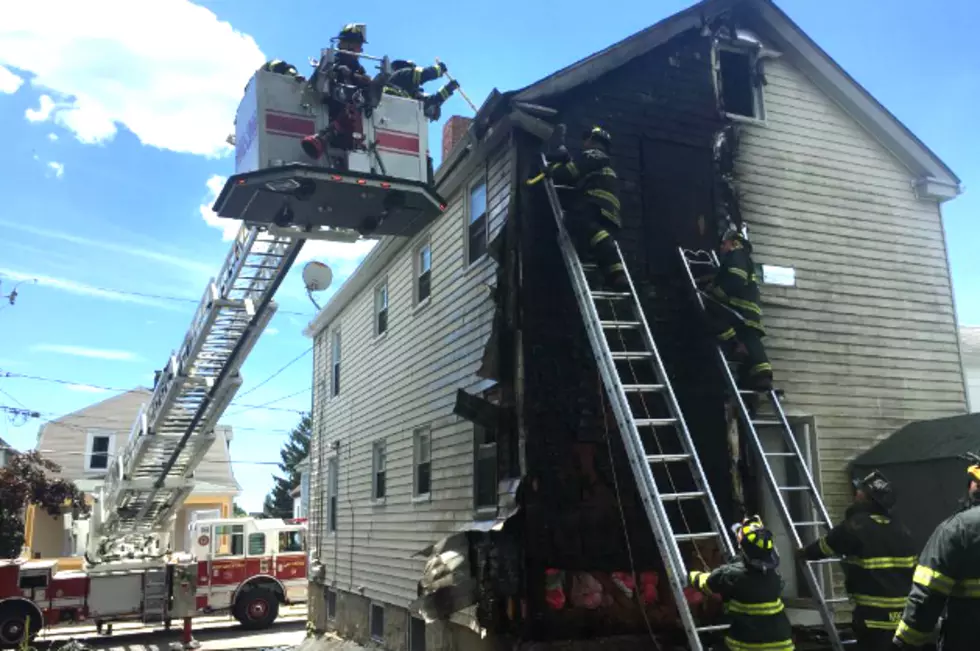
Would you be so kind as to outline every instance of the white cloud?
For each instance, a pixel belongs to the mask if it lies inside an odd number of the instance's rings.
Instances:
[[[15,74],[10,70],[2,65],[0,65],[0,93],[7,94],[12,94],[16,92],[24,82],[22,78]]]
[[[33,274],[0,267],[0,275],[17,282],[36,280],[38,284],[44,286],[74,294],[121,302],[145,305],[175,311],[184,311],[185,308],[176,304],[149,297],[121,293],[116,291],[95,287],[68,279],[53,277],[40,274]]]
[[[213,204],[228,178],[218,175],[213,175],[206,181],[207,194],[199,209],[201,216],[207,225],[222,230],[222,241],[230,241],[235,238],[241,226],[241,221],[218,217],[212,209]]]
[[[54,142],[58,140],[58,135],[54,133],[49,133],[47,137],[50,141]]]
[[[52,170],[56,178],[62,178],[64,171],[64,164],[54,161],[52,161],[47,163],[48,168]]]
[[[0,225],[30,233],[42,237],[56,239],[80,245],[89,248],[96,248],[146,259],[167,264],[188,271],[208,276],[215,271],[215,265],[201,263],[165,253],[155,250],[144,249],[127,243],[117,243],[74,235],[61,231],[49,230],[15,222],[0,219]]]
[[[106,360],[109,361],[141,361],[140,357],[134,353],[127,351],[91,348],[87,347],[67,345],[49,344],[40,344],[32,346],[31,350],[37,352],[47,352],[72,356]]]
[[[52,96],[54,104],[50,119],[72,131],[79,141],[93,145],[113,139],[120,125],[135,134],[144,145],[198,155],[221,155],[230,150],[224,139],[232,131],[234,115],[247,80],[266,58],[252,37],[236,31],[229,23],[220,21],[211,10],[186,0],[135,2],[130,0],[92,0],[88,2],[46,3],[38,2],[6,3],[0,28],[0,62],[32,74],[31,84]],[[13,87],[16,76],[0,67],[0,89]],[[174,44],[173,35],[180,34],[180,46]]]
[[[108,390],[103,388],[88,385],[80,384],[73,384],[69,385],[66,385],[66,389],[77,392],[92,393],[100,394],[104,393],[108,393]]]
[[[55,107],[55,102],[49,95],[41,95],[39,98],[39,109],[27,109],[25,112],[26,119],[30,122],[43,122],[49,120]]]

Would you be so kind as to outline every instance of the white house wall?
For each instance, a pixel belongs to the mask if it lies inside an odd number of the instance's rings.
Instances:
[[[767,123],[744,125],[737,165],[743,212],[755,250],[755,262],[795,268],[795,287],[763,286],[763,306],[777,385],[786,390],[785,405],[795,412],[815,416],[823,489],[833,515],[839,516],[851,497],[845,469],[848,461],[869,447],[875,437],[886,435],[910,421],[964,413],[966,405],[942,223],[937,201],[916,198],[910,173],[785,59],[766,63],[765,100]]]
[[[475,376],[490,331],[494,307],[486,286],[493,282],[496,264],[486,256],[468,269],[465,265],[466,204],[469,188],[463,187],[449,201],[447,211],[423,234],[401,250],[380,275],[361,292],[315,337],[314,434],[311,449],[312,466],[309,513],[314,549],[326,567],[327,584],[371,599],[404,606],[414,599],[425,560],[413,554],[473,518],[473,426],[452,414],[456,391],[484,382]],[[506,147],[490,159],[487,198],[488,225],[491,239],[503,225],[509,200],[510,167]],[[425,426],[431,426],[432,491],[430,500],[413,499],[413,430]],[[414,304],[415,248],[428,236],[431,240],[431,295],[429,304],[417,309]],[[335,454],[339,457],[338,532],[326,533],[326,459]],[[384,437],[387,449],[387,497],[382,505],[372,501],[372,444]],[[389,331],[379,339],[374,333],[374,288],[385,274],[389,284]],[[341,333],[340,396],[330,397],[331,336],[338,327]]]

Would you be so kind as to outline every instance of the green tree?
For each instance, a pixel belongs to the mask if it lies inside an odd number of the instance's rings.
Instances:
[[[245,510],[236,503],[233,503],[233,517],[245,517],[249,514]]]
[[[70,508],[75,516],[88,513],[88,507],[85,503],[84,496],[72,482],[56,478],[55,474],[61,470],[58,465],[41,457],[37,451],[13,454],[6,467],[0,469],[0,558],[14,558],[19,556],[24,542],[24,515],[28,505],[33,504],[53,515],[60,515],[65,508]]]
[[[294,467],[308,456],[312,431],[312,421],[309,414],[304,414],[297,425],[291,432],[280,452],[281,461],[278,465],[280,473],[274,476],[274,487],[266,497],[263,506],[263,513],[266,517],[287,518],[292,517],[293,509],[293,499],[290,494],[291,490],[300,483],[300,474]]]

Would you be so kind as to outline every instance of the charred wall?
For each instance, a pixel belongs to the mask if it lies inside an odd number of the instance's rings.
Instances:
[[[547,613],[559,582],[567,595],[576,589],[576,572],[591,572],[600,577],[631,569],[630,551],[636,572],[658,571],[662,564],[641,505],[615,422],[608,413],[596,366],[556,242],[554,223],[542,193],[522,187],[519,191],[520,243],[522,250],[521,321],[524,373],[523,404],[526,468],[529,478],[525,509],[527,584],[532,637],[572,637],[609,632],[610,618],[592,622],[587,612],[575,608],[561,625],[532,613]],[[696,309],[674,247],[704,248],[715,245],[713,181],[711,146],[713,135],[726,125],[716,106],[710,66],[710,40],[691,32],[550,103],[568,126],[568,149],[577,150],[579,134],[594,123],[609,129],[614,139],[611,154],[619,178],[624,227],[619,239],[635,282],[641,291],[654,334],[724,517],[731,518],[733,509],[723,396],[708,342],[699,331]],[[528,137],[517,141],[520,174],[534,175],[540,142]],[[629,631],[643,624],[625,609],[614,626]],[[708,526],[703,517],[687,513],[691,529],[702,531]],[[688,489],[690,477],[673,476],[678,491]],[[652,416],[663,415],[663,405],[651,406]],[[545,576],[550,569],[552,589],[547,592]]]

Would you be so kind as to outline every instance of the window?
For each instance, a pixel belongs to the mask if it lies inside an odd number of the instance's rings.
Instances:
[[[387,278],[375,288],[375,334],[379,336],[384,334],[388,328],[389,302],[388,283]]]
[[[326,591],[326,602],[327,618],[332,620],[336,618],[337,594],[335,590],[328,588]]]
[[[756,75],[757,58],[754,53],[744,50],[718,49],[718,74],[719,94],[726,114],[763,120],[762,90]]]
[[[213,548],[215,557],[234,556],[242,556],[244,552],[244,525],[216,525],[214,528]]]
[[[474,473],[474,506],[477,511],[496,509],[498,501],[497,496],[498,481],[497,476],[497,446],[494,432],[478,425],[474,425],[474,440],[475,450]]]
[[[335,330],[332,335],[331,350],[331,396],[338,396],[340,391],[341,340],[341,334],[339,330]]]
[[[467,258],[468,264],[473,264],[486,253],[488,245],[487,202],[487,187],[485,179],[470,188],[467,214],[468,218],[468,237]]]
[[[279,553],[303,552],[305,547],[303,535],[301,531],[284,531],[279,533],[278,537]]]
[[[409,651],[426,651],[425,621],[416,617],[410,617],[409,640]]]
[[[253,533],[248,536],[248,556],[259,556],[265,554],[266,544],[266,535],[263,533]]]
[[[86,471],[103,472],[107,470],[113,454],[115,445],[115,437],[113,432],[102,430],[92,430],[87,433],[86,454]]]
[[[417,305],[425,303],[429,298],[431,294],[431,243],[427,241],[417,249],[415,265],[416,280],[415,297]]]
[[[370,617],[370,632],[373,640],[379,642],[383,641],[384,633],[384,607],[380,604],[371,604]]]
[[[386,456],[385,441],[376,441],[373,445],[373,463],[372,498],[376,500],[383,500],[386,495]]]
[[[428,496],[431,489],[431,431],[427,428],[421,428],[414,431],[413,455],[414,459],[414,488],[413,492],[416,497]]]
[[[338,489],[339,483],[338,478],[339,468],[338,459],[334,457],[328,460],[327,469],[327,496],[328,500],[327,507],[327,529],[328,533],[335,533],[337,529],[338,495]]]

